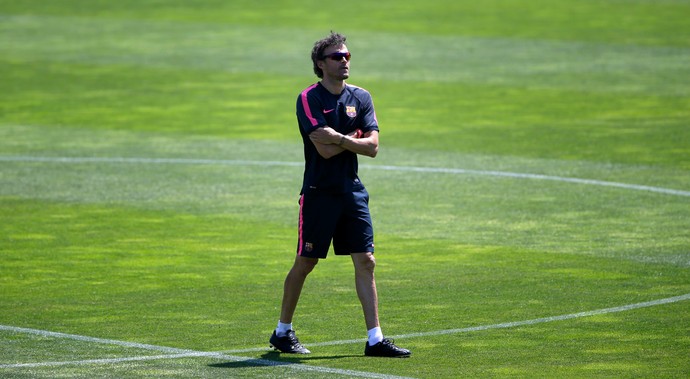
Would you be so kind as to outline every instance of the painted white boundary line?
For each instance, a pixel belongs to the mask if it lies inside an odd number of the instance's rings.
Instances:
[[[587,185],[601,186],[643,191],[679,196],[690,197],[690,191],[678,190],[659,187],[598,180],[534,174],[499,171],[425,167],[381,165],[368,165],[364,164],[359,167],[370,169],[392,171],[455,174],[490,176],[512,178],[555,181]],[[234,160],[200,159],[172,158],[144,158],[106,157],[48,157],[26,156],[0,156],[0,161],[13,162],[77,163],[114,163],[137,164],[171,164],[254,166],[276,166],[303,167],[303,163],[297,162],[269,161]]]
[[[690,197],[690,191],[677,190],[651,186],[639,185],[598,180],[545,175],[485,170],[456,169],[450,168],[442,168],[403,166],[389,166],[367,165],[362,167],[381,169],[383,170],[434,173],[463,174],[504,177],[513,178],[554,181],[590,185],[622,188],[624,189],[646,191],[673,195]]]
[[[273,361],[264,359],[255,359],[230,355],[231,354],[266,351],[267,348],[253,348],[220,352],[204,352],[123,341],[105,339],[33,329],[0,325],[0,330],[37,335],[45,337],[63,338],[81,341],[122,346],[171,353],[166,355],[144,356],[104,359],[98,359],[75,361],[24,363],[0,365],[0,369],[7,368],[47,367],[73,365],[102,364],[114,364],[127,362],[196,357],[205,357],[221,359],[237,362],[244,362],[267,366],[288,366],[293,369],[304,371],[312,371],[369,378],[393,379],[402,378],[395,376],[348,370],[343,370]],[[690,300],[690,293],[684,295],[615,307],[549,317],[464,328],[405,334],[390,337],[400,339],[455,334],[532,325],[538,324],[620,312]],[[363,343],[364,339],[353,339],[310,344],[308,346],[325,346]]]
[[[582,312],[564,315],[539,318],[530,320],[501,323],[497,324],[456,329],[443,330],[430,332],[413,333],[395,336],[395,338],[407,338],[427,336],[433,336],[481,331],[493,329],[510,328],[550,322],[567,320],[606,314],[615,313],[655,306],[680,302],[690,300],[690,292],[688,294],[667,298],[615,307]]]
[[[166,355],[144,356],[116,358],[92,359],[88,360],[68,361],[44,362],[10,364],[0,365],[0,369],[5,368],[26,368],[49,367],[54,367],[74,365],[105,364],[113,364],[129,362],[170,359],[192,357],[198,357],[209,356],[209,353],[189,353],[187,354],[172,354]]]
[[[622,312],[636,309],[673,303],[690,300],[690,292],[688,294],[667,298],[615,307],[582,312],[557,316],[546,317],[528,320],[502,323],[464,328],[404,334],[391,336],[388,338],[402,339],[418,337],[434,336],[465,333],[478,331],[525,326],[543,323],[573,319],[598,315]],[[358,343],[364,343],[365,339],[353,339],[349,340],[332,341],[319,343],[307,343],[308,347],[339,345]],[[261,348],[250,348],[246,349],[223,351],[230,354],[253,352],[265,350]]]
[[[222,352],[206,352],[153,345],[84,336],[34,329],[0,325],[0,331],[38,335],[44,337],[48,337],[70,339],[79,341],[121,346],[170,353],[165,355],[143,356],[103,359],[96,359],[75,361],[45,362],[6,364],[0,365],[0,369],[47,367],[75,365],[102,364],[113,364],[129,362],[180,358],[195,357],[206,357],[271,367],[280,366],[299,371],[308,371],[329,374],[337,374],[352,377],[358,377],[376,379],[410,379],[406,377],[360,371],[329,368],[316,366],[244,357],[229,355]]]

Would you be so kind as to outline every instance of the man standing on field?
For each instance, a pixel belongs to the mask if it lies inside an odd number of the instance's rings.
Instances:
[[[297,98],[297,118],[304,145],[305,167],[300,199],[299,234],[296,259],[285,280],[280,319],[269,341],[273,347],[285,353],[307,354],[311,352],[298,341],[292,326],[292,319],[306,278],[320,260],[325,258],[332,242],[335,255],[350,255],[354,265],[356,290],[363,309],[368,335],[365,351],[366,356],[406,357],[411,354],[409,350],[397,347],[391,340],[383,338],[378,316],[378,303],[374,272],[375,267],[373,229],[368,206],[369,195],[359,179],[357,154],[375,157],[378,151],[378,125],[371,97],[367,90],[344,83],[349,76],[350,58],[345,36],[332,32],[329,36],[315,43],[311,54],[314,72],[321,80],[303,91]]]

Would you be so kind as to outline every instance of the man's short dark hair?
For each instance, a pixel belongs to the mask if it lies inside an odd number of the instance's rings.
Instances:
[[[313,64],[313,68],[314,72],[319,78],[323,78],[323,71],[318,67],[317,62],[318,60],[322,60],[324,52],[328,47],[343,45],[346,41],[346,37],[338,33],[331,31],[330,35],[325,38],[315,42],[312,51],[311,56]]]

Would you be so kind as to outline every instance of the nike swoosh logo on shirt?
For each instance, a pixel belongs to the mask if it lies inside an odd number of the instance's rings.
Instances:
[[[336,109],[332,109],[328,110],[324,110],[323,113],[326,114],[334,111]]]

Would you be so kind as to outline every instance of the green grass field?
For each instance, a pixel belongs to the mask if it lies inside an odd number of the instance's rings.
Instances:
[[[159,1],[26,0],[0,2],[0,378],[189,378],[278,378],[635,377],[690,377],[690,35],[690,1],[552,0],[300,2],[272,1]],[[270,352],[267,340],[278,319],[283,280],[294,256],[302,155],[294,108],[298,92],[316,81],[309,56],[312,43],[334,29],[347,35],[353,56],[350,82],[371,90],[381,128],[381,148],[377,159],[360,158],[360,174],[372,197],[381,319],[384,333],[414,353],[406,360],[364,358],[365,329],[349,259],[333,256],[321,262],[308,280],[294,323],[301,340],[314,353],[297,357]]]

